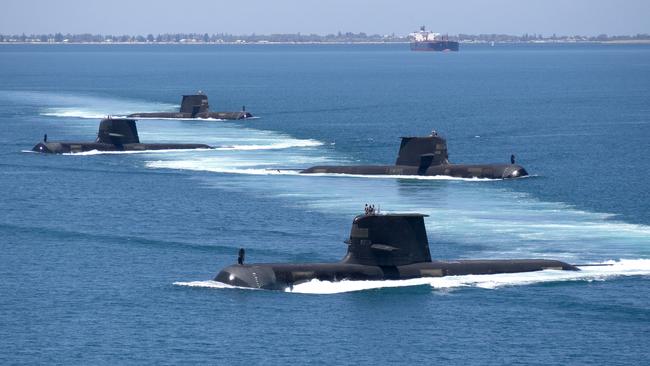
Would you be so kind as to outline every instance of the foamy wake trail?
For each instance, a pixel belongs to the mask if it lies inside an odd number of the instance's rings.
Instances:
[[[588,266],[580,267],[581,271],[548,270],[532,272],[503,274],[481,275],[452,276],[433,278],[420,278],[404,280],[364,281],[346,281],[334,282],[314,280],[296,285],[291,289],[287,289],[286,292],[309,294],[332,294],[370,290],[374,289],[419,286],[428,285],[435,289],[445,290],[460,288],[466,288],[497,289],[503,287],[529,285],[533,284],[574,281],[579,282],[603,281],[612,278],[634,276],[650,276],[650,259],[636,259],[601,262],[606,266]],[[190,282],[175,282],[174,285],[183,286],[222,289],[251,289],[232,286],[216,281],[194,281]]]
[[[532,272],[484,275],[448,276],[444,277],[389,281],[351,281],[331,282],[314,280],[294,286],[289,292],[319,294],[328,294],[350,292],[383,288],[416,286],[421,285],[429,285],[435,289],[450,289],[472,287],[486,289],[495,289],[503,287],[527,285],[545,283],[575,281],[601,281],[611,278],[627,276],[650,276],[650,259],[637,259],[632,260],[609,261],[603,262],[607,266],[590,266],[580,267],[581,271],[548,270]]]
[[[122,118],[133,113],[146,112],[178,112],[180,106],[178,104],[155,102],[140,100],[82,94],[45,92],[41,91],[8,91],[0,90],[0,99],[4,99],[32,104],[41,108],[39,114],[43,116],[66,118],[97,119],[103,118],[109,115],[118,118]],[[170,118],[148,117],[139,117],[138,120],[185,120],[213,122],[217,121],[222,122],[229,120],[214,118],[197,119],[193,118]],[[250,117],[249,119],[257,119],[260,117]]]
[[[311,173],[303,175],[308,176],[336,177],[347,178],[379,179],[398,179],[421,180],[445,180],[458,181],[477,182],[500,181],[503,179],[477,178],[467,178],[446,176],[442,175],[432,176],[408,175],[372,175],[352,174],[330,173]]]
[[[155,120],[184,121],[201,121],[212,122],[217,121],[222,122],[229,121],[225,119],[211,118],[174,118],[152,117],[136,117],[137,120]],[[112,116],[122,118],[126,116],[124,116]],[[175,112],[177,111],[172,111]]]
[[[309,139],[291,139],[287,141],[265,144],[238,145],[224,146],[217,147],[216,150],[229,151],[233,151],[240,150],[244,151],[255,150],[266,150],[285,149],[295,147],[315,147],[324,145],[320,141]]]
[[[215,158],[210,160],[207,164],[202,164],[202,161],[197,159],[189,160],[166,160],[150,161],[145,164],[150,168],[157,168],[200,171],[207,171],[215,173],[251,175],[298,175],[299,171],[295,170],[283,169],[264,168],[261,166],[269,166],[274,164],[271,163],[257,161],[246,164],[242,163],[241,166],[233,166],[231,161]],[[219,160],[224,160],[222,166],[214,163]],[[246,167],[246,165],[255,166],[253,167]]]
[[[99,97],[90,95],[81,95],[67,94],[55,95],[51,93],[37,92],[25,92],[27,99],[37,101],[39,106],[44,106],[40,113],[43,116],[67,118],[98,119],[103,118],[109,115],[119,118],[124,117],[132,113],[142,112],[177,111],[179,105],[164,103],[149,102],[129,99]]]
[[[300,170],[309,167],[305,164],[301,168],[291,169],[273,168],[257,169],[253,169],[242,166],[235,166],[226,162],[222,165],[214,164],[214,161],[200,161],[194,159],[190,160],[182,160],[150,161],[146,163],[147,167],[152,168],[173,169],[182,170],[205,171],[217,173],[252,175],[299,175],[307,177],[359,178],[360,179],[395,179],[418,180],[432,180],[478,182],[500,181],[502,179],[472,178],[465,178],[445,176],[390,175],[363,175],[331,173],[319,173],[299,174]],[[246,145],[216,148],[216,150],[238,150],[242,151],[283,149],[293,147],[297,147],[318,146],[323,144],[316,141],[314,145],[301,145],[289,143],[280,143],[266,146],[260,145]],[[280,161],[261,165],[281,165]],[[324,157],[319,160],[325,160]]]
[[[40,115],[50,117],[72,118],[95,119],[99,119],[107,117],[110,113],[105,113],[98,111],[75,109],[77,108],[46,108]],[[123,116],[113,115],[113,117],[120,118]]]
[[[294,170],[278,169],[261,169],[249,168],[245,169],[239,168],[231,168],[233,169],[225,168],[216,169],[212,171],[215,172],[229,174],[233,174],[256,175],[300,175],[299,171]]]
[[[202,122],[200,121],[213,122],[215,121],[220,122],[225,122],[242,121],[240,120],[233,120],[214,118],[176,118],[154,117],[137,117],[138,120],[165,120],[176,121],[180,120],[183,121],[187,121]],[[253,120],[260,119],[260,117],[255,116],[251,117],[245,118],[245,120]],[[170,107],[167,107],[167,111],[169,112]],[[178,112],[175,109],[171,112]],[[124,116],[113,116],[116,117],[126,117]],[[173,105],[167,105],[170,106],[174,107]],[[163,111],[161,110],[156,112]],[[178,106],[174,106],[177,108]]]
[[[209,280],[207,281],[201,281],[179,282],[175,282],[172,284],[178,286],[193,287],[204,288],[225,289],[238,289],[255,290],[259,290],[257,289],[232,286],[221,282]]]

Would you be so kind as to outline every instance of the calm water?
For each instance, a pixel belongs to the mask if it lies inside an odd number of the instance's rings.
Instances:
[[[650,174],[650,46],[465,46],[458,54],[411,53],[404,45],[340,46],[10,46],[0,47],[0,363],[120,364],[124,363],[299,364],[363,363],[470,364],[643,364],[650,355],[650,207],[648,203]],[[614,265],[569,274],[551,271],[529,274],[456,277],[421,282],[313,283],[297,286],[294,293],[223,289],[210,281],[219,269],[235,261],[237,249],[244,246],[250,262],[335,261],[343,256],[350,223],[368,201],[388,211],[425,212],[433,258],[554,258],[576,263],[613,261]],[[452,162],[506,162],[512,152],[533,177],[512,181],[483,181],[305,176],[273,170],[319,164],[388,163],[394,161],[401,135],[425,135],[434,128],[447,137]],[[101,116],[178,109],[179,95],[205,90],[215,111],[245,108],[261,118],[242,122],[148,120],[139,122],[141,141],[201,142],[221,147],[214,151],[46,156],[26,152],[47,133],[50,140],[93,140]]]

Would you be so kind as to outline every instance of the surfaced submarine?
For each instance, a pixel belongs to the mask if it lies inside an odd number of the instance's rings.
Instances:
[[[239,112],[214,112],[209,110],[208,97],[200,91],[196,94],[183,96],[181,106],[179,112],[165,112],[143,113],[136,113],[128,115],[129,118],[186,118],[207,119],[240,120],[253,117],[251,113],[245,111],[245,105]]]
[[[140,143],[135,121],[134,119],[112,118],[107,118],[100,121],[99,130],[95,142],[48,142],[45,134],[43,141],[35,145],[32,149],[32,151],[43,153],[75,153],[95,150],[100,151],[131,151],[154,150],[179,149],[207,149],[213,147],[203,144],[156,143],[148,144]]]
[[[529,175],[527,171],[521,166],[514,163],[514,155],[511,156],[511,164],[482,164],[478,165],[456,164],[451,164],[448,159],[447,143],[445,139],[440,136],[434,131],[431,135],[422,137],[402,137],[397,159],[395,165],[355,166],[316,166],[300,171],[304,174],[325,173],[360,175],[399,175],[422,176],[446,176],[466,178],[481,178],[500,179],[517,178]]]
[[[528,272],[549,269],[579,271],[576,266],[555,260],[536,259],[433,261],[431,257],[423,218],[427,215],[419,214],[378,214],[370,207],[365,214],[354,217],[345,257],[339,263],[267,264],[244,264],[244,250],[240,248],[238,264],[226,267],[217,274],[215,280],[232,286],[276,290],[290,289],[295,285],[316,279],[321,281],[366,280],[395,280],[430,277]]]

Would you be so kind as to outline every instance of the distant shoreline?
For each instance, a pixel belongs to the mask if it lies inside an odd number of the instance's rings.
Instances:
[[[0,44],[89,44],[93,45],[106,44],[126,44],[147,45],[151,44],[236,45],[259,44],[298,45],[351,45],[358,44],[362,45],[383,44],[404,44],[423,37],[420,32],[406,34],[368,34],[364,32],[353,32],[322,34],[285,33],[271,34],[190,33],[128,34],[121,35],[82,33],[75,34],[58,32],[45,34],[0,34]],[[609,35],[605,34],[591,35],[545,35],[534,33],[526,33],[519,35],[500,34],[496,33],[466,34],[465,33],[453,34],[425,32],[429,39],[454,41],[465,44],[571,44],[576,43],[597,44],[650,44],[650,34],[642,33],[623,35]]]
[[[0,41],[0,45],[153,45],[201,45],[208,46],[231,45],[238,45],[242,46],[251,45],[345,45],[402,44],[409,44],[409,41],[390,41],[386,42],[376,41],[351,41],[329,42],[314,41],[296,42],[193,42],[33,42],[11,41]],[[612,40],[610,41],[539,41],[517,42],[501,42],[495,41],[494,44],[520,45],[535,44],[609,44],[613,45],[620,44],[650,44],[650,40]],[[461,44],[470,44],[485,45],[493,43],[486,41],[460,41]]]

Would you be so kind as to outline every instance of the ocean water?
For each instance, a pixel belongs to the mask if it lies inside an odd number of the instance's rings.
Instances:
[[[126,46],[62,45],[1,45],[0,58],[0,363],[147,364],[174,363],[233,364],[488,364],[644,364],[650,356],[650,164],[650,46],[638,45],[528,45],[464,46],[459,53],[414,53],[403,45]],[[247,248],[247,262],[337,261],[344,255],[352,217],[361,212],[365,203],[377,204],[386,212],[424,212],[433,258],[552,258],[574,263],[607,263],[611,266],[586,267],[580,272],[543,271],[535,273],[409,280],[330,283],[315,281],[294,287],[292,292],[232,289],[211,280],[221,268],[236,261],[238,247]],[[213,121],[142,120],[137,124],[142,142],[205,142],[219,149],[186,152],[92,153],[48,156],[27,152],[47,133],[50,140],[93,140],[101,116],[178,109],[180,96],[201,89],[208,95],[213,110],[238,110],[243,106],[260,118],[235,122]],[[320,164],[393,163],[401,136],[428,134],[433,128],[447,138],[452,163],[507,162],[511,153],[533,176],[512,181],[322,175],[304,176],[290,170]]]

